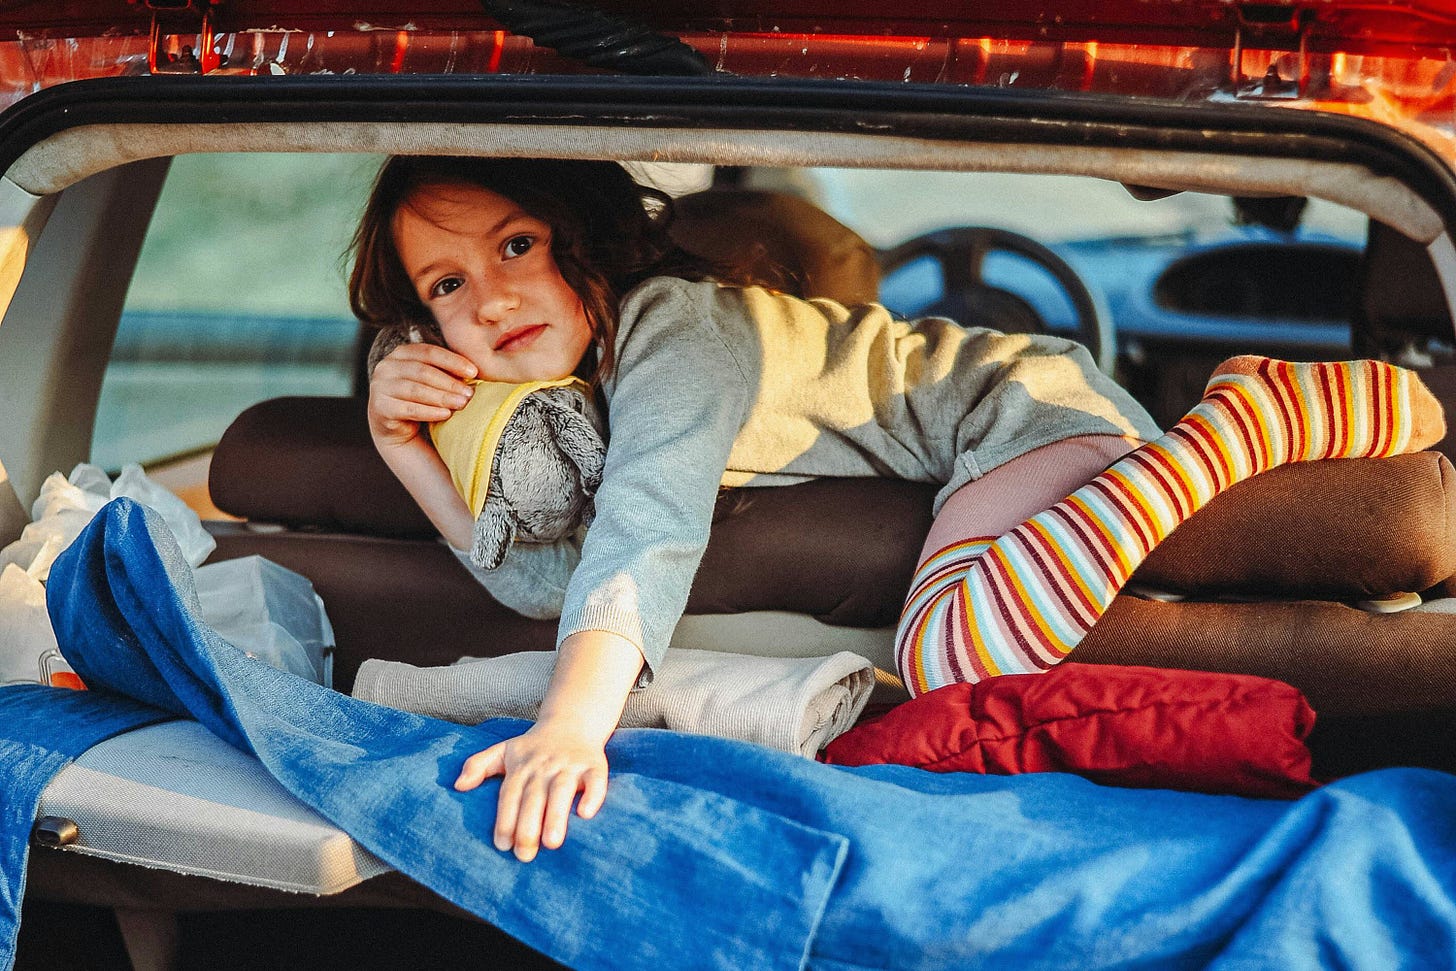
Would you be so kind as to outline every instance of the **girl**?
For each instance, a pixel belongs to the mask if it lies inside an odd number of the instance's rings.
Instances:
[[[669,243],[667,198],[637,185],[613,162],[397,157],[384,164],[355,238],[350,300],[360,319],[379,327],[418,327],[444,342],[402,344],[376,365],[370,387],[370,429],[380,453],[455,549],[469,549],[473,522],[420,424],[443,420],[469,400],[471,380],[522,381],[587,376],[606,403],[610,438],[596,516],[561,600],[557,666],[537,721],[526,733],[468,758],[455,785],[462,791],[502,774],[494,841],[523,860],[562,844],[574,798],[581,818],[596,814],[607,792],[605,748],[631,688],[649,681],[685,604],[720,485],[775,485],[818,476],[894,476],[941,483],[935,518],[902,619],[896,656],[907,687],[917,694],[948,683],[1049,668],[1075,647],[1142,559],[1172,528],[1234,482],[1283,462],[1330,457],[1387,455],[1429,446],[1444,433],[1440,406],[1411,373],[1373,362],[1302,366],[1241,357],[1222,365],[1199,406],[1166,434],[1071,341],[963,327],[942,319],[896,322],[877,304],[853,308],[720,282],[724,277]]]

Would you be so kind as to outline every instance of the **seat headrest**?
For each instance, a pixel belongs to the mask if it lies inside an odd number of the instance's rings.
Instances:
[[[209,487],[214,504],[226,513],[252,521],[301,528],[399,538],[433,538],[437,531],[375,450],[367,427],[367,399],[360,397],[285,397],[266,400],[247,409],[229,426],[215,449],[209,474]]]
[[[1425,246],[1389,226],[1372,220],[1360,276],[1358,311],[1363,322],[1365,334],[1373,343],[1372,351],[1394,350],[1413,337],[1438,337],[1450,342],[1453,336],[1453,321],[1435,267]]]
[[[807,200],[785,193],[742,189],[712,189],[678,198],[674,203],[674,218],[670,232],[676,242],[689,252],[745,272],[753,282],[802,298],[826,297],[849,306],[878,301],[880,271],[874,250],[862,237]]]

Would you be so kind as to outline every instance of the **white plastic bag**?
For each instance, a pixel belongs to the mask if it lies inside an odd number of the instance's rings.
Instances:
[[[161,515],[175,536],[188,562],[195,567],[203,562],[216,546],[215,541],[202,526],[200,519],[178,496],[149,479],[138,464],[125,466],[113,483],[98,466],[83,463],[76,466],[69,478],[53,473],[43,482],[40,493],[32,507],[32,522],[24,528],[19,539],[0,550],[0,567],[14,563],[37,580],[44,581],[55,558],[72,543],[99,510],[111,499],[127,497],[151,507]]]
[[[331,687],[334,635],[323,604],[308,579],[264,558],[251,556],[200,566],[194,573],[204,621],[225,639],[249,655],[280,669]]]
[[[15,683],[34,682],[59,687],[81,688],[80,680],[60,654],[45,605],[45,591],[41,583],[15,564],[7,564],[0,572],[0,685]]]
[[[47,578],[51,563],[79,534],[109,498],[109,493],[98,494],[77,486],[58,473],[52,473],[43,483],[38,497],[32,506],[32,522],[24,528],[19,538],[0,551],[0,566],[15,564],[40,582]]]
[[[202,525],[200,518],[179,496],[148,478],[140,466],[133,463],[123,467],[110,489],[110,499],[126,497],[148,506],[160,514],[174,535],[188,563],[195,567],[203,563],[216,548],[216,541]],[[84,465],[73,470],[71,482],[75,482]],[[104,472],[91,465],[92,470],[104,477]]]
[[[61,657],[45,606],[44,582],[56,557],[67,548],[108,501],[125,496],[158,511],[176,538],[186,560],[194,567],[203,619],[231,643],[263,662],[331,687],[334,635],[321,601],[306,578],[258,556],[201,566],[217,545],[196,514],[178,496],[149,479],[138,464],[125,466],[114,482],[97,466],[81,463],[66,478],[55,472],[44,481],[32,509],[32,521],[17,540],[0,550],[0,684],[30,682],[82,688],[80,680]]]

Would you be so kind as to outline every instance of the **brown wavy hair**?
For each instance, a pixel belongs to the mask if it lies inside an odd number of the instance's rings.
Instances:
[[[418,297],[402,263],[394,239],[393,224],[396,213],[418,190],[437,185],[471,185],[503,196],[551,227],[551,251],[564,281],[580,296],[597,353],[589,378],[596,385],[612,370],[620,299],[649,276],[668,275],[697,280],[718,276],[718,267],[679,248],[668,236],[673,204],[667,194],[635,182],[619,163],[601,161],[433,156],[393,156],[382,165],[349,249],[352,260],[349,287],[351,309],[364,324],[381,329],[417,325],[435,329],[433,317]]]

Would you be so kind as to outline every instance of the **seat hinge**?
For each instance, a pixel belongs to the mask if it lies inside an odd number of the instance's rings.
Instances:
[[[225,59],[214,47],[214,14],[224,0],[141,0],[151,15],[148,67],[151,74],[208,74],[223,65]],[[184,41],[188,34],[195,34],[195,41],[190,45]]]

